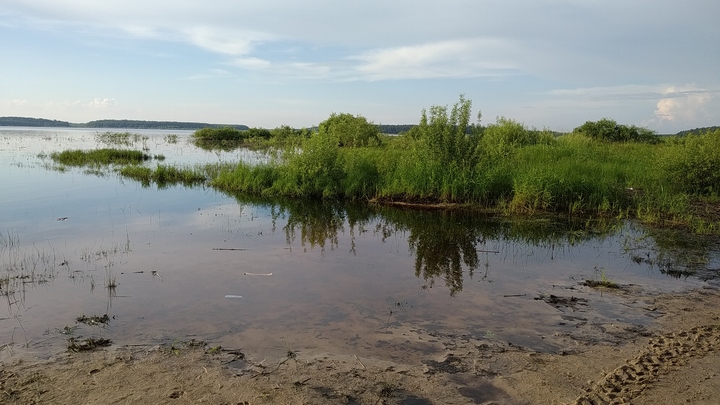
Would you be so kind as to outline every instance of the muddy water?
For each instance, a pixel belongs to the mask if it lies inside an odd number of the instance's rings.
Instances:
[[[82,169],[57,170],[38,153],[100,147],[89,129],[0,129],[0,230],[3,235],[1,285],[0,339],[4,356],[28,353],[44,356],[65,347],[67,337],[107,337],[119,344],[173,343],[194,338],[225,347],[240,348],[256,356],[281,357],[289,350],[311,353],[333,352],[378,357],[411,363],[448,349],[432,337],[462,335],[519,345],[536,350],[557,351],[563,344],[557,337],[573,333],[582,325],[609,325],[616,322],[640,327],[653,319],[645,304],[579,285],[585,279],[603,279],[652,291],[680,290],[703,285],[692,277],[672,278],[661,271],[658,249],[642,228],[631,223],[596,224],[590,232],[585,225],[553,221],[511,222],[482,217],[476,213],[403,211],[386,208],[293,201],[268,201],[222,194],[208,188],[144,188],[109,171],[102,175],[85,173]],[[142,131],[150,138],[134,147],[167,156],[166,163],[190,164],[262,159],[247,151],[207,152],[188,144],[189,131]],[[587,299],[572,307],[553,306],[540,299],[551,295]],[[76,324],[78,315],[110,315],[107,327]],[[168,143],[165,136],[171,133],[180,135],[177,143]],[[118,285],[107,289],[110,280]]]

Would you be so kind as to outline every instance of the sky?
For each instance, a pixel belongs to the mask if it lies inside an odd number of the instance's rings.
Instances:
[[[720,124],[720,0],[393,0],[101,0],[0,0],[0,116],[36,117],[81,123],[101,119],[124,119],[211,122],[269,128],[285,125],[310,128],[337,112],[360,115],[377,124],[419,123],[421,111],[435,105],[452,107],[462,93],[472,101],[474,114],[481,111],[483,124],[493,123],[502,116],[535,128],[568,131],[586,122],[607,118],[665,133]]]

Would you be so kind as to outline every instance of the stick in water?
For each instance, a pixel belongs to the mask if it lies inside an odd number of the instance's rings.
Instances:
[[[272,273],[253,273],[245,272],[244,275],[253,276],[271,276],[274,274]]]

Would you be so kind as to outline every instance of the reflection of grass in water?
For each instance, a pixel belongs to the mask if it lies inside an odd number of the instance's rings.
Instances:
[[[709,235],[692,234],[674,229],[659,229],[650,227],[638,232],[630,232],[622,236],[622,252],[634,262],[639,265],[647,265],[658,270],[662,273],[677,278],[688,277],[706,269],[710,260],[709,256],[716,243],[715,238]]]
[[[114,293],[115,290],[119,284],[117,281],[116,275],[109,269],[107,269],[106,272],[106,287],[109,291],[110,293]]]
[[[9,231],[0,235],[0,256],[1,260],[0,277],[0,296],[6,296],[9,307],[24,300],[24,293],[18,299],[12,299],[16,293],[23,293],[27,285],[35,285],[48,282],[55,277],[55,251],[52,247],[50,251],[33,246],[30,250],[21,250],[19,236]]]

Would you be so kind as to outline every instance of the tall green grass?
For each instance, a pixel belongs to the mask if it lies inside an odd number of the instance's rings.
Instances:
[[[607,119],[595,126],[605,131],[590,137],[588,131],[596,127],[587,123],[572,133],[559,136],[549,131],[529,128],[520,123],[502,117],[486,127],[470,124],[470,101],[462,98],[451,108],[435,106],[423,112],[419,125],[403,135],[383,138],[381,142],[341,141],[337,128],[357,134],[368,123],[364,118],[342,115],[341,125],[320,124],[321,130],[286,149],[281,159],[261,166],[241,165],[221,172],[210,182],[214,187],[233,192],[246,192],[261,195],[311,198],[473,204],[508,214],[531,214],[549,212],[578,216],[636,218],[649,223],[691,227],[700,232],[720,232],[720,217],[712,215],[720,188],[720,131],[687,137],[662,139],[646,130],[619,125]],[[329,119],[336,124],[339,116],[334,115]]]
[[[87,151],[81,150],[67,150],[50,154],[50,158],[57,163],[69,166],[78,166],[76,167],[99,165],[108,165],[113,164],[117,165],[138,164],[144,162],[153,158],[153,156],[140,151],[109,148],[104,148]],[[158,155],[154,157],[156,160],[164,160],[164,156]]]
[[[166,188],[172,185],[181,184],[187,186],[192,186],[202,184],[207,180],[207,176],[202,170],[195,168],[178,168],[171,166],[158,164],[155,169],[143,166],[129,165],[121,168],[119,172],[121,176],[133,179],[140,182],[144,187],[148,187],[154,183],[160,188]]]

